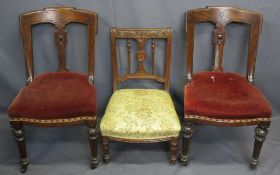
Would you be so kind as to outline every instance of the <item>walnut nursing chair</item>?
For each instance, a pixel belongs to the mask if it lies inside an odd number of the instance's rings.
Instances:
[[[253,169],[259,164],[259,156],[262,145],[268,132],[267,128],[269,127],[271,119],[272,111],[270,104],[261,92],[254,84],[254,74],[259,36],[261,31],[262,15],[258,13],[231,7],[206,7],[206,8],[191,10],[186,13],[186,27],[188,47],[187,48],[187,83],[184,90],[184,113],[183,133],[182,152],[180,157],[182,164],[187,164],[189,157],[189,145],[194,129],[194,124],[204,124],[218,126],[228,126],[239,127],[244,126],[257,125],[255,132],[255,140],[253,153],[249,163]],[[236,73],[228,72],[223,71],[222,63],[223,51],[226,39],[226,35],[225,26],[230,22],[235,22],[248,24],[249,30],[249,39],[247,67],[247,72],[246,76],[240,75]],[[211,22],[215,24],[214,37],[215,53],[213,70],[193,73],[193,60],[195,28],[195,24],[201,22]]]
[[[110,99],[104,115],[101,121],[100,128],[102,138],[103,158],[104,162],[109,162],[110,158],[109,147],[109,141],[115,141],[133,143],[143,143],[166,142],[170,142],[170,163],[175,164],[177,158],[178,146],[178,138],[181,127],[175,108],[169,93],[169,75],[171,56],[172,34],[171,28],[136,29],[132,28],[111,28],[111,47],[112,55],[113,77],[113,88],[114,92]],[[136,80],[141,79],[154,80],[164,85],[164,90],[154,89],[124,89],[118,90],[119,84],[132,79]],[[118,72],[118,67],[117,54],[117,45],[119,40],[125,40],[127,49],[127,58],[128,66],[127,71],[123,71],[122,76]],[[159,39],[166,42],[165,55],[164,75],[162,76],[156,73],[155,69],[156,61],[161,58],[156,58],[157,43]],[[132,63],[135,59],[137,63],[137,70],[132,72]],[[137,52],[135,53],[133,49],[133,42],[137,43]],[[150,47],[151,52],[150,54],[145,51],[146,47]],[[151,70],[146,69],[151,62]],[[148,61],[146,55],[150,55]]]
[[[26,150],[23,126],[26,125],[41,127],[59,127],[73,125],[87,125],[87,132],[91,150],[91,168],[95,168],[98,164],[97,153],[97,142],[98,132],[96,128],[96,89],[94,83],[95,38],[97,26],[97,15],[96,13],[69,7],[47,8],[43,10],[30,12],[20,15],[20,25],[21,33],[23,38],[24,54],[26,69],[27,84],[20,91],[13,101],[8,110],[12,132],[15,137],[20,154],[21,172],[26,172],[29,161]],[[56,30],[54,35],[58,59],[58,68],[57,72],[50,72],[41,74],[34,77],[34,70],[32,50],[32,26],[44,23],[49,23],[54,25]],[[65,27],[70,23],[80,23],[87,26],[88,48],[88,74],[69,72],[66,62],[66,56],[67,34]]]

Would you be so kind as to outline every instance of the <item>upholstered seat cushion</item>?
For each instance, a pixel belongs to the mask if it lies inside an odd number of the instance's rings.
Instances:
[[[101,121],[100,128],[102,136],[107,136],[122,139],[145,140],[149,140],[166,138],[173,137],[178,137],[180,130],[180,122],[175,110],[174,105],[170,96],[169,93],[163,90],[149,89],[124,89],[122,90],[118,90],[114,92],[110,100],[104,115]]]
[[[11,118],[45,119],[55,119],[59,118],[61,119],[73,117],[90,116],[96,116],[96,91],[95,87],[91,85],[88,81],[87,75],[82,74],[78,73],[66,72],[55,72],[53,73],[45,73],[40,75],[35,78],[31,84],[26,86],[21,90],[12,103],[8,109],[8,113]]]
[[[188,117],[198,116],[202,116],[210,118],[223,119],[247,119],[260,118],[269,120],[272,114],[272,110],[268,102],[262,93],[255,86],[251,84],[242,76],[234,73],[214,72],[201,72],[193,74],[193,81],[185,86],[184,104],[185,114]]]

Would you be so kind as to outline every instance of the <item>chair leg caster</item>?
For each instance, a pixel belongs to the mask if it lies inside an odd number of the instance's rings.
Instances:
[[[96,158],[92,158],[91,161],[90,167],[91,169],[95,169],[98,165],[99,164],[99,160]]]
[[[181,164],[185,166],[188,165],[189,155],[190,154],[185,155],[181,154],[179,159],[180,159]]]
[[[254,169],[258,166],[259,162],[259,160],[252,158],[250,160],[250,166],[253,170]]]
[[[24,158],[26,159],[22,159],[20,160],[21,168],[21,173],[25,173],[26,172],[28,168],[29,160],[28,158]]]

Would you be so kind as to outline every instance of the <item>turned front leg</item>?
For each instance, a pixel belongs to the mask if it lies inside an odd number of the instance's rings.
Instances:
[[[187,163],[189,159],[189,148],[190,142],[194,129],[194,125],[191,123],[189,123],[185,122],[183,127],[183,131],[182,146],[182,152],[180,156],[180,160],[183,165],[187,165]]]
[[[17,145],[19,152],[20,156],[21,172],[24,173],[26,172],[28,167],[29,161],[26,150],[25,140],[24,135],[24,131],[22,127],[23,126],[15,127],[12,126],[12,132],[15,139],[17,143]]]
[[[250,160],[250,164],[251,168],[256,168],[259,163],[259,157],[262,146],[265,139],[268,133],[268,132],[267,128],[269,127],[269,123],[263,123],[265,124],[260,124],[256,127],[254,131],[255,133],[255,137],[254,148],[252,156]]]
[[[97,167],[99,163],[98,156],[97,140],[98,136],[98,130],[94,127],[88,127],[87,132],[88,137],[90,145],[91,151],[91,162],[90,167],[93,169]]]

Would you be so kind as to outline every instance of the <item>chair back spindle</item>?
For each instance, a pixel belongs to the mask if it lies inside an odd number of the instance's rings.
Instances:
[[[151,28],[147,29],[147,28],[142,29],[138,28],[111,28],[111,44],[112,52],[113,74],[113,85],[114,91],[118,89],[118,84],[125,81],[129,79],[148,79],[157,81],[164,84],[164,89],[169,91],[169,74],[171,54],[172,32],[171,28]],[[118,74],[117,55],[117,40],[126,38],[127,42],[128,66],[127,74],[121,76]],[[165,58],[165,65],[164,70],[165,68],[164,76],[160,76],[155,73],[155,56],[156,44],[155,40],[162,39],[166,41]],[[146,60],[147,55],[145,49],[145,45],[147,42],[147,40],[152,40],[151,45],[151,57],[152,71],[150,72],[146,70],[144,64]],[[132,40],[136,41],[137,45],[136,59],[137,63],[137,68],[135,73],[132,73],[131,67],[132,61]]]

